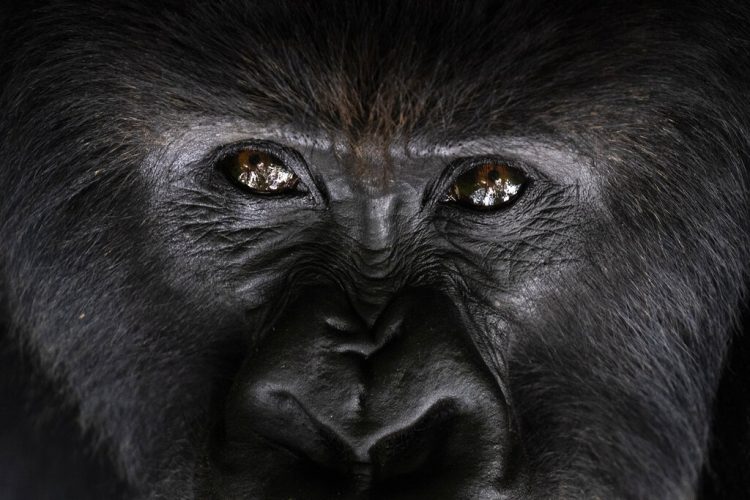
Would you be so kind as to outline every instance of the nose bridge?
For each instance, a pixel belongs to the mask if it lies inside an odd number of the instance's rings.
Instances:
[[[399,235],[404,225],[408,224],[408,216],[404,212],[403,194],[393,191],[368,196],[361,202],[358,214],[359,221],[357,234],[354,235],[356,242],[351,261],[350,299],[352,306],[368,326],[372,326],[393,295],[399,290],[401,280],[396,278],[404,275],[405,258]]]
[[[339,198],[334,197],[334,201],[342,204],[335,217],[340,218],[338,227],[347,233],[349,245],[341,249],[341,256],[346,274],[344,286],[352,306],[368,326],[372,326],[382,310],[406,281],[411,251],[403,236],[409,233],[419,212],[419,176],[409,172],[397,155],[393,155],[388,145],[377,139],[366,139],[337,154],[338,162],[349,170],[363,173],[356,176],[346,176],[341,179],[347,186],[345,194]]]
[[[357,239],[362,248],[366,249],[373,255],[385,254],[395,243],[398,220],[401,216],[399,210],[402,204],[398,193],[388,192],[367,196],[361,206],[359,216],[360,220],[359,231]]]

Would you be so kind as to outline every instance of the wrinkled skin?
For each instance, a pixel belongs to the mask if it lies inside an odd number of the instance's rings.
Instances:
[[[60,2],[10,3],[0,10],[0,332],[1,337],[0,486],[4,498],[253,498],[262,499],[739,498],[749,491],[747,353],[743,315],[748,259],[749,11],[741,2],[664,8],[580,2],[276,2]],[[445,193],[466,161],[480,157],[511,164],[529,180],[517,200],[492,211],[446,202]],[[216,166],[223,152],[236,147],[260,148],[277,155],[300,180],[298,191],[270,196],[241,190]]]

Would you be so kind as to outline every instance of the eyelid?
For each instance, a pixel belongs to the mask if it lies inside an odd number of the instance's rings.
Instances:
[[[526,177],[530,177],[528,173],[529,169],[527,165],[523,164],[516,160],[495,156],[478,156],[474,157],[464,157],[456,159],[450,162],[448,166],[448,178],[447,182],[453,182],[462,175],[476,168],[489,163],[495,163],[507,166],[522,172]]]
[[[299,163],[301,159],[297,159],[298,153],[285,146],[269,140],[252,139],[242,141],[223,145],[218,147],[211,155],[210,163],[216,165],[221,161],[232,155],[248,149],[256,149],[267,153],[277,157],[283,161],[285,166],[297,175],[300,175],[294,167],[294,163]]]

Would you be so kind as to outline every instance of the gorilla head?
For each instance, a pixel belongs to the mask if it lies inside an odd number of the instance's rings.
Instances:
[[[691,498],[747,491],[748,400],[741,314],[749,256],[748,144],[749,12],[740,2],[680,5],[679,10],[598,2],[276,2],[43,2],[5,7],[0,34],[0,332],[3,344],[0,488],[18,498],[199,498],[310,499]]]

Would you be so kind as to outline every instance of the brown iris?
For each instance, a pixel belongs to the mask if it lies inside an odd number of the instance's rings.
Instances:
[[[228,156],[221,161],[220,167],[231,180],[257,194],[279,194],[294,191],[299,182],[299,178],[288,168],[284,165],[283,161],[273,154],[257,149],[247,148],[238,151]]]
[[[444,198],[444,201],[455,202],[468,207],[484,210],[499,208],[513,202],[520,194],[526,182],[526,178],[522,171],[501,162],[488,161],[480,164],[460,175],[450,187]]]

